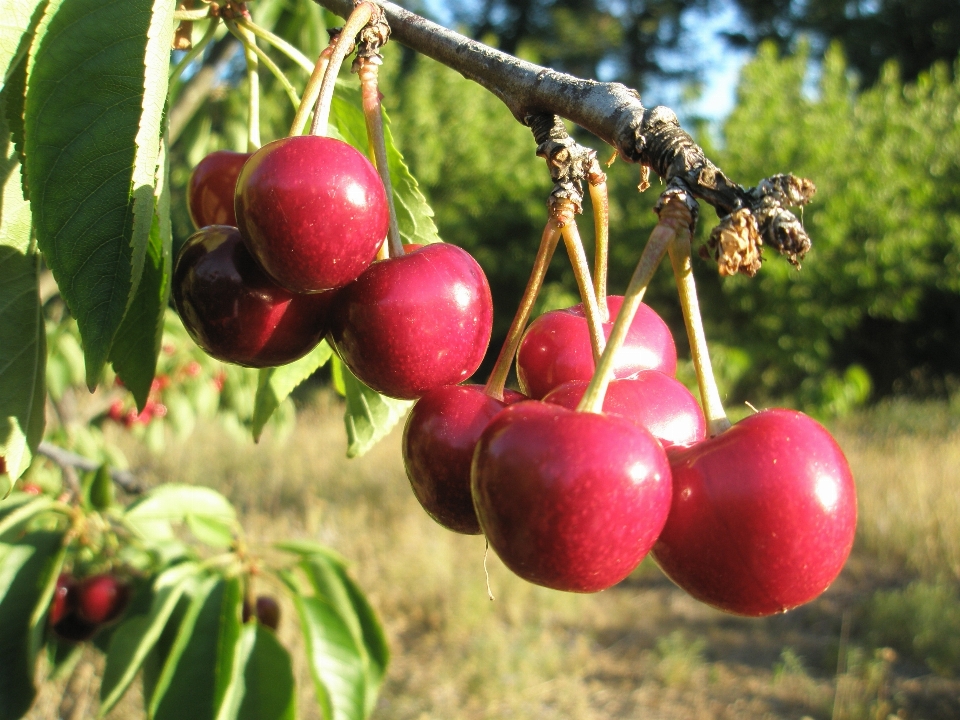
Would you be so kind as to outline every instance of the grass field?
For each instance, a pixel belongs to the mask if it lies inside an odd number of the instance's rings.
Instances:
[[[344,458],[345,438],[336,401],[320,395],[302,412],[296,430],[285,443],[237,444],[210,425],[156,458],[128,443],[126,451],[147,482],[177,481],[208,484],[224,492],[242,511],[246,528],[256,543],[297,536],[320,539],[353,561],[352,570],[384,621],[393,653],[389,673],[374,717],[383,720],[686,718],[948,719],[960,717],[960,638],[960,437],[949,406],[887,406],[834,427],[859,484],[860,522],[854,554],[838,581],[817,601],[785,615],[755,621],[728,616],[700,604],[672,585],[649,560],[617,588],[586,597],[535,588],[515,577],[492,555],[486,560],[495,601],[487,598],[483,538],[454,535],[425,516],[410,492],[400,458],[398,431],[363,458],[349,461]],[[96,688],[96,664],[75,676],[67,694],[81,705]],[[31,717],[53,718],[63,684],[46,688]],[[305,667],[298,661],[303,717],[318,718]],[[140,717],[136,691],[110,717]],[[280,637],[294,645],[293,609],[285,608]]]

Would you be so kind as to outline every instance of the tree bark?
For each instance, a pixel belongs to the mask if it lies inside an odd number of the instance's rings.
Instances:
[[[578,78],[527,62],[472,40],[384,0],[371,0],[382,7],[395,39],[416,51],[446,65],[494,93],[520,122],[528,125],[535,116],[556,115],[571,121],[613,146],[623,159],[649,167],[669,185],[679,187],[715,207],[721,223],[714,231],[713,248],[721,254],[734,238],[757,249],[766,242],[798,264],[810,247],[810,240],[801,224],[786,207],[806,204],[816,190],[812,182],[789,175],[775,175],[748,189],[728,179],[708,158],[688,133],[681,128],[675,112],[665,107],[644,108],[639,93],[619,83],[606,83]],[[354,0],[315,0],[318,4],[345,18],[354,9]]]

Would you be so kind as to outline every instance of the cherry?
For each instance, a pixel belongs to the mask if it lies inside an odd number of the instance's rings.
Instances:
[[[376,262],[354,282],[338,291],[330,312],[330,337],[339,355],[359,379],[378,392],[395,398],[414,399],[439,386],[458,384],[476,371],[484,355],[491,334],[493,310],[490,289],[482,269],[467,252],[453,245],[438,243],[426,246],[402,256]]]
[[[470,468],[474,450],[481,433],[493,417],[509,404],[525,399],[521,394],[506,390],[502,401],[490,396],[478,385],[441,386],[429,391],[416,402],[407,419],[402,442],[404,465],[414,493],[424,510],[439,524],[453,531],[465,534],[477,534],[481,532],[474,508],[470,487]]]
[[[854,482],[845,458],[831,435],[812,419],[796,411],[773,408],[748,417],[720,435],[686,449],[676,449],[669,454],[674,481],[672,510],[653,553],[659,565],[674,582],[698,599],[727,612],[750,616],[761,616],[785,611],[819,596],[838,575],[853,545],[857,514]]]
[[[130,598],[129,586],[108,573],[87,577],[77,585],[76,613],[80,619],[94,625],[102,625],[117,619],[125,610]]]
[[[71,642],[80,642],[90,639],[98,631],[98,626],[80,617],[76,610],[79,597],[79,592],[76,580],[69,573],[61,573],[58,578],[49,610],[49,622],[54,632],[59,638]]]
[[[255,606],[256,616],[259,622],[272,630],[276,631],[279,625],[280,613],[280,609],[277,602],[274,598],[267,596],[260,596],[256,598]]]
[[[40,495],[43,493],[43,489],[39,486],[33,483],[26,483],[22,485],[21,490],[24,493],[34,495]]]
[[[71,602],[71,593],[75,592],[75,580],[67,573],[61,573],[58,577],[50,607],[49,614],[49,623],[54,626],[61,622],[66,615],[68,611],[72,611]]]
[[[249,250],[271,277],[284,287],[297,292],[313,292],[339,287],[355,279],[373,260],[387,233],[389,218],[385,190],[376,170],[366,157],[343,141],[319,136],[294,136],[268,143],[255,153],[244,166],[237,182],[235,197],[238,227]]]
[[[243,166],[252,153],[243,153],[223,150],[210,153],[199,162],[191,174],[187,189],[188,207],[191,218],[197,229],[211,225],[223,225],[236,226],[237,222],[234,206],[234,199],[238,177]]]
[[[583,304],[545,313],[532,322],[521,342],[517,358],[517,375],[522,393],[539,400],[558,385],[574,380],[590,380],[595,368]],[[675,344],[669,329],[657,313],[645,304],[641,304],[632,323],[623,346],[617,354],[614,372],[616,378],[628,377],[642,370],[654,369],[673,376],[676,372],[677,357]],[[604,335],[608,338],[623,301],[622,296],[609,296],[607,300],[611,321],[603,324]]]
[[[621,416],[638,423],[651,432],[665,448],[675,445],[689,445],[703,440],[706,435],[706,422],[702,411],[697,401],[684,385],[674,378],[655,370],[642,371],[632,378],[616,379],[610,382],[603,403],[603,412]],[[588,385],[588,381],[578,380],[561,384],[542,399],[546,402],[557,404],[572,409],[576,408]]]
[[[319,342],[327,329],[327,312],[332,293],[306,295],[293,293],[277,285],[259,266],[246,249],[236,228],[210,225],[188,238],[179,255],[173,277],[173,294],[176,306],[188,332],[201,348],[216,359],[251,367],[262,367],[286,364],[306,354]]]
[[[644,428],[619,416],[579,412],[541,402],[522,402],[507,407],[494,417],[482,434],[475,451],[472,469],[472,493],[481,528],[497,554],[511,570],[528,581],[556,589],[579,592],[600,591],[624,579],[651,549],[666,519],[670,502],[670,467],[660,443]]]

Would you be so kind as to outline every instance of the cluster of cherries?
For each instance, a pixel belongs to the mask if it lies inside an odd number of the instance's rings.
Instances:
[[[856,520],[856,494],[846,459],[828,432],[804,414],[786,410],[763,410],[710,439],[699,403],[676,378],[677,350],[668,328],[654,311],[642,304],[617,355],[601,413],[577,410],[596,367],[583,306],[545,313],[528,327],[516,355],[520,392],[460,383],[476,371],[489,340],[493,312],[488,284],[479,266],[466,252],[452,245],[406,246],[404,254],[374,261],[388,231],[389,213],[381,180],[367,158],[337,139],[299,135],[268,144],[253,154],[218,152],[204,159],[192,176],[189,195],[192,218],[201,229],[187,241],[174,270],[174,297],[185,326],[201,347],[220,360],[256,367],[284,364],[302,356],[325,336],[356,377],[385,396],[418,400],[408,418],[403,437],[404,464],[416,497],[433,519],[455,532],[484,535],[505,564],[524,579],[552,588],[580,592],[600,591],[624,579],[650,551],[672,580],[702,601],[730,612],[758,616],[784,611],[817,597],[839,573],[852,546]],[[623,298],[604,298],[615,320]]]
[[[115,621],[121,616],[130,601],[131,591],[129,584],[112,574],[96,574],[80,580],[67,573],[62,573],[58,578],[49,612],[49,621],[54,633],[62,639],[73,642],[85,641],[93,637],[102,627]]]
[[[114,400],[108,409],[106,418],[125,427],[130,428],[137,424],[147,425],[155,418],[164,418],[167,413],[167,406],[162,402],[161,393],[170,385],[170,379],[168,375],[162,374],[153,379],[147,401],[139,413],[135,406],[129,406],[121,399]],[[123,386],[119,376],[116,380],[116,384]]]

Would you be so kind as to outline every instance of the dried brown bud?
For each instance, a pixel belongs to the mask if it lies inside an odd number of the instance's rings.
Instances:
[[[760,268],[762,260],[762,240],[759,234],[756,220],[748,209],[742,208],[723,218],[720,223],[711,233],[707,246],[712,256],[718,263],[718,269],[721,276],[729,276],[740,273],[753,277]]]

